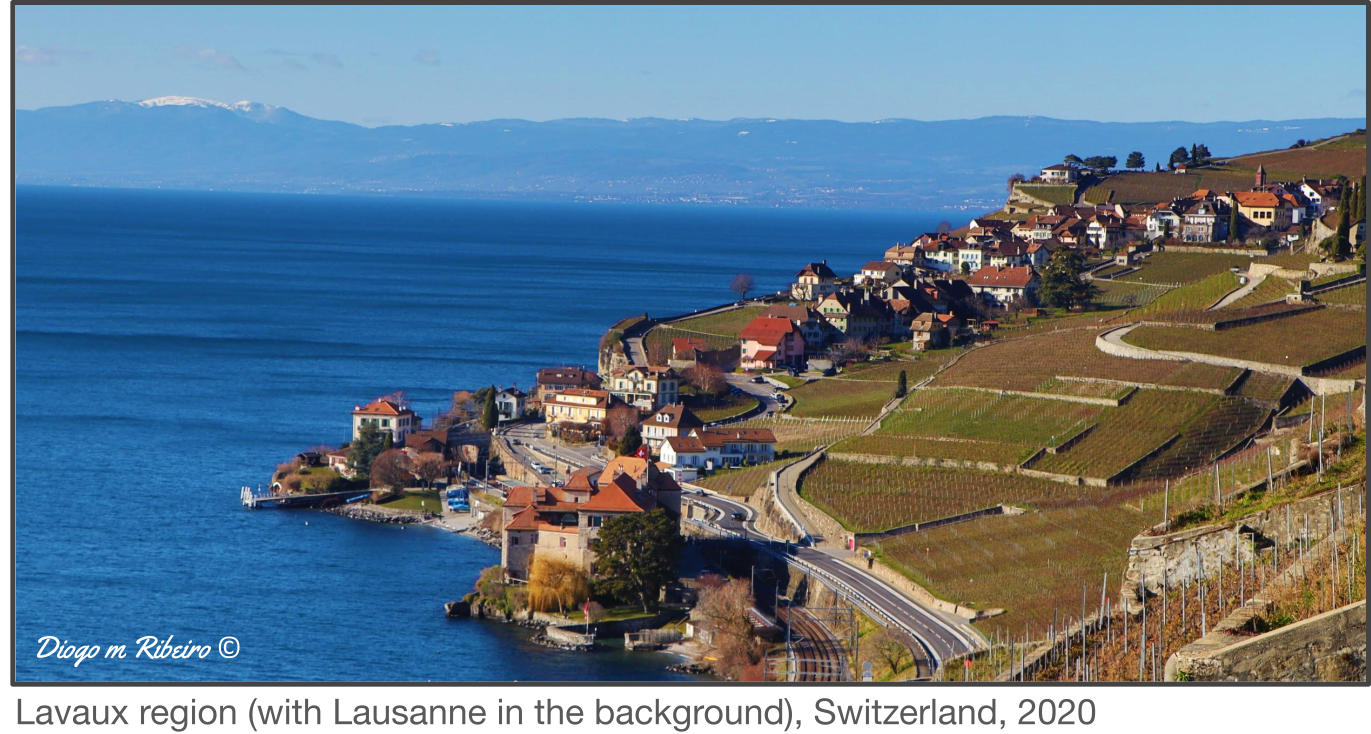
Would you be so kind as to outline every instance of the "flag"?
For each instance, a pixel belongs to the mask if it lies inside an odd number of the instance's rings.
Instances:
[[[588,600],[584,603],[583,610],[585,618],[587,624],[590,620],[590,601]]]
[[[635,453],[635,457],[644,459],[648,458],[648,449],[646,445],[641,445]]]

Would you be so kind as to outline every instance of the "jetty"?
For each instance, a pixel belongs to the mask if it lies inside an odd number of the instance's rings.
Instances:
[[[293,509],[322,508],[350,504],[369,497],[372,492],[368,489],[359,489],[340,492],[313,494],[283,494],[274,492],[270,489],[258,487],[242,486],[240,490],[240,498],[244,507],[250,509],[268,508],[273,509]]]

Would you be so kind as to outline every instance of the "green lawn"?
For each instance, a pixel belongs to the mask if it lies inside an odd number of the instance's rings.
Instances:
[[[756,407],[757,399],[748,395],[737,395],[730,392],[719,399],[715,400],[709,400],[693,395],[687,395],[682,398],[684,405],[702,421],[706,423],[714,422],[742,414]]]
[[[708,315],[673,322],[670,326],[676,329],[732,337],[736,338],[747,324],[762,313],[765,308],[758,306],[747,306],[740,308]]]
[[[443,500],[435,489],[424,491],[413,491],[393,500],[382,503],[385,508],[420,511],[441,512],[443,504]]]
[[[882,407],[894,397],[895,382],[864,380],[823,378],[789,390],[786,395],[795,400],[795,406],[788,412],[796,417],[823,418],[842,418],[875,417]],[[916,380],[911,376],[911,384]]]

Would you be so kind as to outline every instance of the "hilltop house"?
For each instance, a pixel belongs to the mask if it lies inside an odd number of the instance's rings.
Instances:
[[[1079,177],[1079,171],[1074,167],[1062,164],[1053,165],[1045,167],[1040,170],[1040,176],[1043,181],[1048,183],[1063,184],[1068,184],[1075,183]]]
[[[620,456],[601,470],[586,468],[573,472],[564,487],[516,487],[511,489],[502,510],[502,565],[507,579],[526,580],[535,557],[551,557],[566,560],[587,571],[592,570],[595,557],[591,543],[606,520],[627,514],[647,512],[659,507],[679,518],[680,487],[675,480],[646,460]]]
[[[791,319],[765,316],[759,316],[748,323],[740,333],[741,351],[741,366],[747,370],[802,366],[805,354],[805,340],[800,330]]]
[[[970,288],[988,302],[999,305],[1007,305],[1019,299],[1026,303],[1036,303],[1036,292],[1040,282],[1039,277],[1032,267],[1027,266],[1015,267],[1003,267],[987,266],[973,273],[966,282]]]
[[[676,470],[710,470],[724,466],[733,467],[769,462],[774,460],[776,439],[771,429],[719,428],[715,429],[693,429],[685,435],[668,438],[662,446],[661,461]]]
[[[365,406],[356,406],[352,412],[352,440],[358,440],[363,425],[371,425],[383,432],[390,434],[393,446],[404,446],[406,436],[420,428],[420,417],[413,411],[390,400],[379,400]]]
[[[809,263],[797,273],[796,280],[791,289],[791,297],[797,300],[810,301],[818,300],[831,293],[838,291],[840,287],[836,273],[828,266],[825,260],[818,263]]]
[[[644,410],[654,410],[663,406],[679,402],[680,376],[669,367],[657,366],[632,365],[615,369],[611,374],[610,392],[615,398]]]

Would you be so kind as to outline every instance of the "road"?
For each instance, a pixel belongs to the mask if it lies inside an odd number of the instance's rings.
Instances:
[[[739,420],[748,420],[760,417],[771,417],[775,414],[780,412],[783,406],[778,400],[771,396],[777,392],[777,388],[769,383],[753,383],[751,375],[730,373],[725,376],[730,387],[756,398],[763,404],[761,412],[743,417],[721,421],[718,423],[727,423]]]
[[[943,660],[978,648],[971,640],[976,633],[928,608],[882,581],[841,560],[838,556],[817,548],[790,544],[786,548],[786,555],[821,571],[857,593],[879,613],[916,637],[930,655],[920,656],[921,670],[932,671]],[[719,510],[720,516],[713,524],[726,530],[741,534],[761,546],[773,549],[780,541],[767,536],[755,527],[756,509],[746,504],[712,493],[689,495],[689,499]],[[734,513],[742,513],[744,519],[733,519]]]
[[[603,467],[607,462],[597,455],[597,448],[594,444],[572,447],[558,445],[546,437],[546,424],[540,421],[519,423],[500,430],[508,439],[520,441],[517,445],[511,445],[514,450],[534,461],[537,461],[554,469],[553,474],[555,478],[565,481],[568,473],[568,464],[571,471],[584,466]]]

